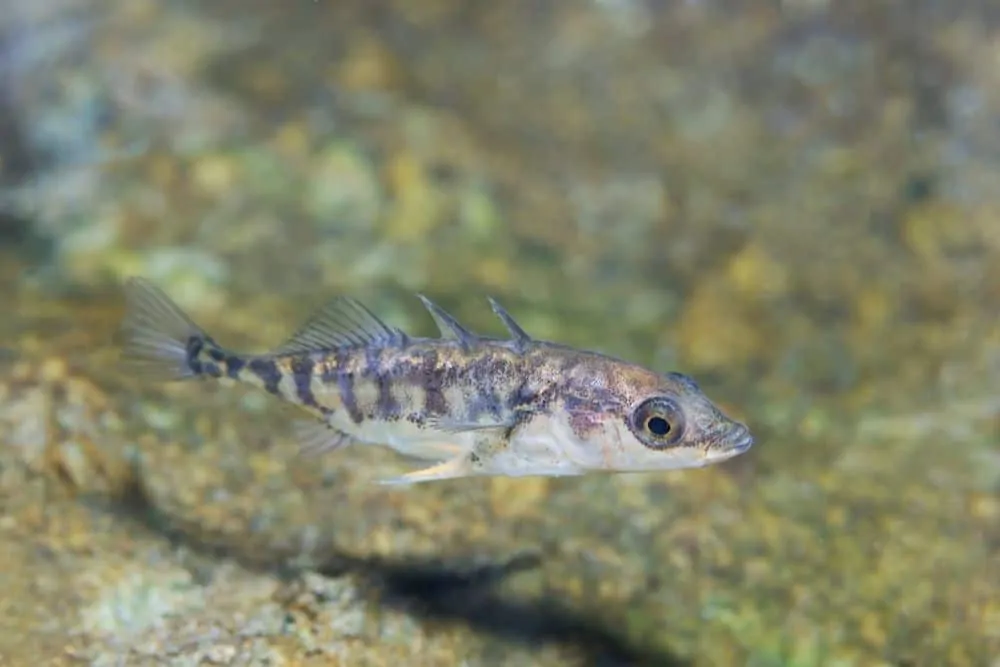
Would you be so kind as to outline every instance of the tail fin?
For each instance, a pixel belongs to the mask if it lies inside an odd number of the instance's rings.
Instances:
[[[182,309],[164,292],[144,278],[132,277],[125,282],[126,312],[121,326],[125,337],[122,359],[134,370],[152,379],[163,380],[179,380],[194,377],[201,373],[196,360],[201,348],[206,344],[212,344],[210,337],[184,313]]]

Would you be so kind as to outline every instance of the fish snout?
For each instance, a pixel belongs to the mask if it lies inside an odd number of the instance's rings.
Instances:
[[[755,441],[755,438],[747,426],[743,424],[737,424],[726,439],[725,446],[729,453],[733,455],[744,453],[752,447]]]

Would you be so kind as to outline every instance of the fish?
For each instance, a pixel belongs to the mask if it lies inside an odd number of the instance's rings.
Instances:
[[[385,485],[404,485],[471,477],[565,477],[596,473],[633,473],[705,467],[745,453],[755,442],[747,425],[726,415],[689,375],[674,371],[663,373],[602,353],[533,338],[492,296],[486,299],[508,334],[500,338],[473,333],[425,295],[417,295],[439,330],[438,337],[415,337],[385,322],[354,297],[337,295],[307,318],[285,342],[263,354],[241,353],[222,346],[191,319],[171,297],[144,277],[126,279],[122,359],[135,372],[157,381],[218,380],[251,385],[300,408],[303,414],[292,429],[302,452],[325,455],[355,444],[386,446],[423,466],[403,474],[378,480]]]

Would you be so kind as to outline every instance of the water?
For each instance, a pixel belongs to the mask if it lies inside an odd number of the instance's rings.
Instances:
[[[1000,461],[996,432],[1000,293],[998,168],[993,17],[977,3],[795,3],[733,2],[505,3],[477,10],[458,2],[239,3],[221,2],[206,10],[186,3],[50,0],[6,22],[5,158],[0,278],[8,313],[0,325],[0,539],[3,543],[0,655],[12,666],[79,660],[96,664],[271,664],[306,659],[352,664],[477,665],[984,665],[1000,653],[997,618]],[[150,387],[115,367],[114,329],[121,314],[119,281],[135,273],[156,280],[229,345],[266,350],[331,294],[356,295],[391,322],[426,335],[434,330],[412,292],[425,292],[476,330],[500,334],[484,296],[496,297],[535,335],[690,374],[759,436],[752,452],[718,469],[559,480],[466,480],[394,492],[370,483],[407,465],[383,450],[352,448],[320,460],[297,458],[289,412],[255,393],[197,385]]]

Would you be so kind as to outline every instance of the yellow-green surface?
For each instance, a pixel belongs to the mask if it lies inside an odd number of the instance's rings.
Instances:
[[[32,143],[63,148],[9,198],[25,223],[3,218],[0,258],[0,664],[189,665],[853,665],[988,665],[1000,655],[1000,189],[996,41],[980,2],[507,2],[218,2],[199,10],[181,3],[68,1],[19,17],[19,34],[50,39],[51,57],[22,58],[13,107]],[[115,364],[114,329],[121,315],[120,279],[141,273],[163,286],[224,343],[256,351],[275,344],[325,298],[347,292],[414,334],[433,332],[412,292],[423,291],[480,332],[501,333],[484,297],[495,296],[535,335],[690,374],[759,437],[750,454],[711,470],[553,480],[462,480],[398,490],[371,483],[408,465],[380,448],[353,447],[320,459],[297,457],[289,411],[253,391],[199,384],[158,386],[123,376]],[[118,110],[106,127],[84,123],[101,103]],[[45,121],[79,139],[70,146],[35,128]],[[97,21],[66,19],[68,5]]]

